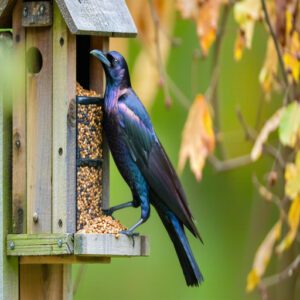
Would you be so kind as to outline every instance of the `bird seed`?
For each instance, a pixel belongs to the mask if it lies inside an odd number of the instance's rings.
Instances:
[[[119,231],[127,229],[117,220],[114,220],[112,217],[103,215],[101,208],[102,192],[102,170],[100,167],[86,166],[79,166],[77,169],[77,227],[78,233],[90,233],[113,234],[118,235]],[[77,129],[78,133],[77,140],[79,157],[81,158],[94,160],[95,159],[101,159],[103,156],[102,141],[102,126],[103,114],[102,107],[94,104],[86,105],[77,104]],[[76,90],[78,96],[100,97],[95,91],[85,90],[77,83]]]

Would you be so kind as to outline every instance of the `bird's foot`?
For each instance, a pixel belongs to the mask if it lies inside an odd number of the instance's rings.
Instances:
[[[106,216],[111,216],[114,220],[113,213],[114,211],[110,208],[106,209],[102,209],[102,213]]]
[[[120,231],[120,234],[122,234],[126,235],[130,238],[132,238],[133,246],[134,248],[135,244],[135,240],[134,238],[140,235],[139,234],[138,232],[134,232],[131,230],[124,230]]]

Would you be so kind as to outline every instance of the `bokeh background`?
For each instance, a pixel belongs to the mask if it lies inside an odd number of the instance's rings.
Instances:
[[[204,240],[204,245],[189,235],[194,254],[205,277],[204,283],[198,288],[187,288],[175,252],[166,232],[154,209],[148,222],[139,228],[140,233],[150,236],[151,255],[146,258],[117,258],[107,265],[87,265],[84,270],[79,266],[74,266],[74,279],[80,271],[82,275],[75,294],[75,300],[92,299],[171,299],[204,299],[219,300],[261,299],[257,292],[246,294],[246,279],[252,265],[254,254],[262,240],[278,217],[277,210],[260,198],[257,191],[253,186],[252,179],[254,174],[262,180],[273,164],[272,159],[264,158],[257,163],[231,171],[217,173],[207,162],[201,182],[196,181],[188,166],[184,170],[181,179],[186,192],[195,218]],[[219,92],[221,129],[228,158],[250,153],[251,145],[245,139],[244,133],[236,116],[237,106],[242,111],[248,123],[255,127],[257,111],[262,95],[258,80],[258,75],[263,62],[266,45],[266,32],[262,24],[256,25],[252,50],[245,52],[242,60],[237,63],[233,57],[234,42],[237,28],[231,13],[230,15],[221,51]],[[212,53],[205,60],[195,58],[199,45],[194,22],[183,20],[176,13],[172,35],[179,38],[181,42],[177,47],[172,47],[166,64],[167,73],[192,103],[196,93],[204,93],[209,85],[212,61]],[[155,93],[155,100],[149,111],[155,128],[173,164],[177,167],[181,134],[188,113],[172,95],[173,106],[166,108],[162,89],[157,83]],[[111,204],[115,205],[131,199],[131,194],[112,161],[111,166]],[[139,39],[126,40],[113,40],[111,47],[121,51],[126,48],[126,57],[129,62],[129,69],[133,71],[135,60],[142,47]],[[128,227],[135,222],[139,216],[139,209],[126,209],[115,214]],[[263,103],[262,120],[271,115],[281,99],[277,95],[272,95],[272,101]],[[274,288],[269,296],[275,299],[275,293],[280,300],[280,291],[288,288],[290,282],[286,281]],[[267,274],[276,270],[277,265],[273,263],[269,266]],[[142,80],[148,81],[142,71],[137,76]]]

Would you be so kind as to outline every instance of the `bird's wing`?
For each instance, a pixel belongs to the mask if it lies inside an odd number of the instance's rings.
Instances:
[[[142,104],[135,94],[131,94],[126,96],[123,100],[118,103],[120,122],[120,129],[124,136],[132,157],[137,164],[148,183],[152,191],[181,221],[195,236],[201,238],[193,221],[191,212],[188,206],[185,194],[176,173],[171,164],[161,144],[156,136],[151,124],[150,119]]]

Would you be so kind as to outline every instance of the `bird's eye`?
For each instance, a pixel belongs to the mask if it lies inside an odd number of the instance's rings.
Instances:
[[[118,62],[118,59],[114,58],[113,61],[114,64],[118,64],[119,60]]]

